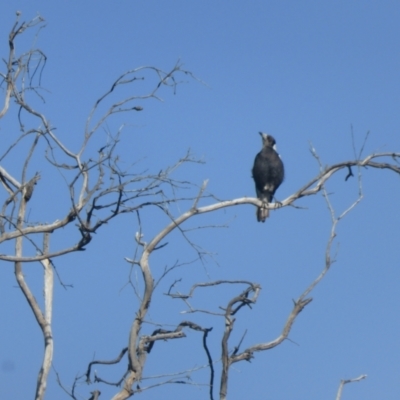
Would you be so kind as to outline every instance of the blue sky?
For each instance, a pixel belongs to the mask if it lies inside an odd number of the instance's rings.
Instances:
[[[0,54],[5,59],[8,49],[8,35],[18,9],[26,21],[40,13],[47,21],[36,42],[48,58],[42,81],[46,103],[37,103],[69,146],[78,148],[90,108],[122,72],[143,65],[152,65],[168,71],[178,60],[202,82],[184,77],[175,94],[165,89],[160,94],[164,101],[146,100],[141,113],[119,115],[110,120],[108,128],[114,132],[126,122],[120,153],[126,165],[140,160],[137,168],[155,173],[183,156],[188,148],[206,164],[186,166],[175,177],[199,184],[209,178],[208,190],[222,200],[255,195],[250,170],[262,143],[257,131],[266,131],[275,136],[286,170],[286,179],[277,193],[278,200],[286,198],[318,174],[318,165],[308,149],[311,141],[325,165],[353,159],[351,128],[359,150],[367,132],[371,132],[363,154],[400,150],[400,4],[395,1],[301,1],[200,1],[120,1],[52,2],[24,0],[4,3],[0,17]],[[312,294],[313,302],[299,315],[288,341],[271,351],[257,354],[252,362],[235,364],[230,375],[229,399],[246,398],[280,400],[334,398],[341,380],[368,374],[366,381],[345,386],[343,399],[399,399],[400,360],[398,283],[399,279],[399,177],[385,170],[363,170],[364,199],[338,226],[336,264]],[[215,255],[213,259],[182,268],[163,281],[149,317],[154,323],[175,324],[186,318],[215,328],[209,338],[214,359],[218,359],[223,320],[195,314],[181,316],[184,305],[163,296],[175,278],[183,278],[178,290],[186,292],[193,283],[219,279],[245,279],[260,283],[263,289],[255,307],[238,315],[231,346],[236,345],[247,328],[243,347],[274,339],[280,332],[295,300],[323,268],[326,243],[330,233],[330,218],[322,195],[299,200],[302,209],[286,208],[273,212],[265,225],[256,223],[254,206],[241,206],[193,219],[187,226],[229,223],[229,228],[194,231],[192,238]],[[83,373],[91,359],[113,359],[125,345],[137,302],[132,289],[126,286],[130,269],[123,257],[133,258],[137,225],[135,215],[123,215],[97,234],[86,252],[57,259],[55,263],[63,281],[75,287],[67,291],[56,285],[54,307],[55,366],[65,386],[69,386],[76,375]],[[41,363],[42,339],[25,300],[16,288],[12,266],[2,262],[0,282],[1,303],[0,392],[4,398],[30,398],[34,391],[37,372]],[[206,363],[199,334],[188,332],[186,339],[156,344],[148,359],[145,376],[191,369]],[[43,179],[31,204],[31,220],[51,221],[60,217],[58,203],[65,187],[56,186],[57,174],[51,175],[39,163]],[[142,398],[207,399],[206,370],[191,376],[197,386],[169,385],[141,394]],[[160,274],[165,266],[194,259],[196,254],[174,233],[166,247],[151,259],[155,277]],[[339,214],[357,198],[357,180],[344,181],[345,173],[337,175],[328,186],[335,209]],[[145,240],[150,240],[168,221],[155,209],[142,215]],[[204,306],[224,305],[232,293],[231,289],[205,292]],[[41,266],[31,264],[24,269],[38,299],[41,295]],[[1,137],[13,137],[18,131],[14,110],[0,122]],[[90,398],[89,392],[99,387],[103,398],[112,398],[113,388],[81,385],[78,389],[78,398]],[[53,372],[49,380],[47,399],[69,398],[60,391]],[[97,369],[104,379],[117,379],[124,367]],[[26,50],[33,43],[33,30],[17,44]],[[8,159],[3,166],[19,173],[18,159]],[[61,235],[54,242],[55,248],[68,240]],[[146,334],[155,328],[149,324]]]

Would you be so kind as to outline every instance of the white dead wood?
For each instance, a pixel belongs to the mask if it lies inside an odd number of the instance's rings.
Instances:
[[[171,298],[182,300],[187,309],[182,312],[187,315],[199,312],[221,318],[224,329],[221,339],[221,353],[217,357],[221,375],[219,386],[219,399],[227,399],[230,367],[235,363],[253,358],[257,353],[274,348],[289,338],[292,327],[301,311],[312,301],[311,292],[326,275],[335,260],[332,250],[338,224],[362,199],[361,171],[370,168],[385,170],[400,174],[400,152],[380,152],[361,158],[361,151],[353,158],[324,168],[315,150],[310,149],[320,167],[317,175],[280,203],[264,204],[256,198],[244,197],[221,201],[206,192],[208,180],[204,180],[197,192],[188,196],[180,196],[179,188],[189,186],[193,189],[196,185],[174,179],[174,171],[188,163],[200,162],[187,153],[177,162],[157,173],[129,173],[120,169],[117,154],[122,128],[114,135],[109,135],[95,158],[86,155],[93,139],[106,124],[109,117],[118,113],[143,111],[143,101],[150,99],[161,100],[161,90],[165,87],[175,90],[180,75],[194,77],[177,62],[169,72],[150,66],[133,69],[121,75],[94,104],[86,122],[78,152],[69,148],[45,115],[28,101],[26,94],[29,89],[41,96],[40,78],[37,84],[29,71],[38,71],[40,77],[46,61],[45,53],[33,48],[26,52],[17,53],[15,44],[21,34],[43,22],[40,16],[27,23],[19,23],[19,14],[10,34],[10,46],[5,72],[1,74],[4,90],[4,105],[0,113],[0,118],[12,110],[12,97],[18,107],[18,114],[27,115],[39,126],[31,129],[25,127],[21,118],[17,117],[20,133],[0,157],[0,163],[9,158],[22,142],[27,143],[25,157],[21,160],[18,179],[1,164],[0,169],[0,180],[7,196],[2,205],[0,217],[0,243],[14,243],[14,251],[0,255],[0,260],[13,264],[17,283],[35,318],[45,342],[42,365],[38,377],[35,400],[44,399],[53,353],[52,319],[53,313],[54,259],[73,252],[83,251],[90,245],[92,236],[118,216],[128,213],[137,213],[139,228],[135,236],[137,246],[133,259],[126,259],[137,273],[137,286],[132,282],[139,304],[133,313],[128,341],[115,360],[95,360],[90,363],[86,373],[76,379],[71,390],[65,390],[57,374],[60,385],[73,399],[78,399],[75,390],[81,380],[91,384],[92,364],[112,365],[126,361],[126,371],[117,382],[109,382],[95,373],[95,382],[115,386],[114,400],[126,399],[152,387],[174,382],[174,377],[161,376],[157,382],[141,389],[140,384],[146,378],[143,374],[148,356],[157,342],[183,338],[190,332],[200,335],[210,374],[209,387],[210,399],[214,398],[216,363],[208,347],[207,338],[212,326],[204,327],[186,319],[167,329],[163,323],[151,332],[144,329],[157,287],[151,264],[153,252],[161,250],[173,232],[178,231],[195,250],[201,260],[202,254],[189,237],[189,231],[184,225],[193,218],[201,219],[202,215],[233,207],[248,205],[276,210],[285,207],[297,207],[297,200],[321,193],[325,199],[332,223],[326,247],[324,264],[319,275],[306,287],[293,303],[293,307],[283,324],[281,332],[273,338],[265,337],[262,343],[251,344],[241,350],[245,335],[231,348],[230,338],[242,308],[255,306],[261,293],[261,284],[244,280],[223,280],[194,284],[186,295],[178,292],[174,281],[167,294]],[[41,174],[34,166],[35,157],[40,155],[40,143],[48,146],[41,156],[62,178],[68,191],[69,208],[61,212],[54,221],[31,222],[27,210],[46,189],[41,183]],[[347,209],[337,215],[331,203],[325,184],[338,173],[347,173],[346,179],[352,175],[352,168],[357,168],[359,195]],[[223,285],[233,285],[239,291],[217,310],[208,310],[191,305],[197,293]],[[168,220],[166,226],[144,242],[147,227],[142,227],[139,211],[147,207],[163,211]],[[44,306],[42,310],[24,276],[25,263],[39,263],[43,269]],[[49,249],[52,234],[70,226],[72,232],[65,247]],[[129,84],[134,94],[111,103],[110,95]],[[153,79],[152,87],[146,92],[134,92],[136,82],[145,77]],[[189,199],[192,205],[176,216],[168,209],[171,204],[179,204],[179,210],[186,206]],[[160,279],[165,279],[168,272],[182,264],[178,262],[172,267],[165,269]],[[101,394],[97,389],[90,392],[93,400],[99,398]],[[338,400],[344,384],[363,379],[364,376],[340,384]],[[43,237],[43,246],[36,243],[37,237]],[[190,382],[179,373],[180,381]],[[187,369],[188,375],[197,368]]]
[[[336,400],[341,400],[342,392],[345,384],[351,383],[358,382],[368,377],[366,376],[368,375],[360,375],[359,377],[351,379],[345,380],[341,380],[336,398]]]

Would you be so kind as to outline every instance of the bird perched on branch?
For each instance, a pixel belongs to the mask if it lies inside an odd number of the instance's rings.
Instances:
[[[284,178],[284,166],[280,157],[276,151],[275,140],[272,136],[262,132],[260,132],[262,139],[262,150],[256,155],[252,172],[256,190],[257,197],[264,202],[269,203],[273,200],[274,195]],[[269,210],[264,207],[258,207],[257,212],[257,220],[260,222],[264,222],[269,215]]]
[[[24,195],[24,198],[25,202],[28,202],[32,196],[34,190],[34,186],[36,185],[38,180],[40,179],[40,176],[37,172],[36,175],[27,183],[26,184],[23,191]]]

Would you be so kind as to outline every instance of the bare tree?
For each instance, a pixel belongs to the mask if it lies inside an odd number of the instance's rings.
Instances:
[[[180,383],[187,379],[188,371],[154,379],[154,384],[142,386],[146,361],[156,342],[183,338],[191,331],[200,333],[209,371],[209,398],[213,400],[218,386],[220,399],[227,399],[230,367],[235,363],[253,358],[257,353],[274,348],[286,340],[298,316],[312,300],[310,293],[328,272],[334,260],[332,251],[337,225],[362,199],[361,172],[364,168],[386,169],[400,175],[399,159],[400,153],[386,152],[362,156],[363,149],[351,160],[324,167],[312,146],[310,151],[319,163],[320,171],[316,176],[294,193],[280,203],[268,204],[267,208],[297,207],[296,202],[301,198],[323,193],[331,218],[331,233],[326,247],[325,262],[320,273],[303,291],[295,301],[279,336],[241,349],[243,337],[238,344],[231,345],[230,338],[240,311],[256,304],[262,284],[244,280],[224,280],[195,283],[187,294],[180,293],[173,282],[166,296],[183,302],[186,314],[200,313],[220,317],[224,325],[220,354],[213,355],[206,341],[213,327],[210,322],[206,327],[185,318],[172,329],[158,328],[149,333],[144,325],[159,283],[154,276],[151,261],[154,252],[162,250],[173,231],[178,231],[201,259],[204,254],[192,240],[185,224],[189,219],[226,208],[250,204],[256,207],[264,206],[259,199],[245,197],[223,201],[207,193],[207,179],[194,195],[182,196],[180,189],[188,186],[195,188],[195,184],[174,179],[173,174],[176,169],[190,162],[199,162],[188,153],[174,164],[155,174],[122,168],[117,154],[123,128],[108,136],[99,149],[95,139],[112,115],[121,113],[142,112],[145,99],[159,99],[159,93],[164,87],[175,90],[181,75],[195,78],[178,63],[168,72],[154,67],[141,67],[124,72],[94,104],[87,120],[79,150],[73,150],[68,147],[44,114],[34,102],[42,98],[41,76],[46,62],[46,56],[41,50],[33,48],[22,54],[16,53],[16,43],[20,35],[33,28],[42,26],[44,20],[39,16],[28,22],[21,22],[18,15],[9,37],[9,51],[5,72],[1,74],[4,93],[4,106],[0,113],[0,119],[12,110],[11,99],[15,104],[20,132],[19,137],[14,137],[0,158],[2,165],[15,154],[25,154],[17,172],[0,165],[0,179],[6,194],[0,217],[0,243],[12,242],[15,248],[7,254],[0,254],[0,259],[13,264],[17,283],[29,305],[42,333],[45,344],[41,369],[38,376],[35,398],[43,400],[53,358],[52,314],[54,277],[53,259],[64,255],[85,250],[95,233],[121,214],[136,213],[139,229],[136,235],[136,258],[126,258],[127,262],[142,275],[139,283],[131,282],[140,302],[132,320],[128,342],[114,360],[95,360],[89,363],[85,374],[78,376],[70,389],[65,388],[62,377],[58,377],[59,384],[73,399],[77,399],[76,389],[78,383],[95,384],[90,399],[98,399],[101,395],[98,385],[114,385],[116,389],[113,400],[126,399],[145,390],[167,383]],[[30,222],[26,204],[48,188],[42,184],[42,175],[34,164],[40,158],[41,167],[57,170],[66,189],[68,205],[53,222]],[[353,175],[353,170],[357,170],[356,178],[359,183],[359,195],[341,215],[336,215],[325,186],[328,180],[342,170],[347,173],[346,180]],[[237,292],[228,302],[215,309],[202,309],[192,305],[192,301],[203,291],[227,285],[233,286]],[[170,222],[147,243],[143,240],[145,228],[141,225],[140,211],[148,207],[155,207],[165,213]],[[40,306],[24,276],[24,264],[38,262],[43,266],[44,281],[43,285],[44,307]],[[113,365],[125,362],[125,372],[117,382],[110,382],[93,372],[93,364]],[[51,237],[68,227],[67,246],[51,250]],[[111,96],[123,86],[130,86],[133,94],[112,103]],[[135,83],[144,80],[151,82],[151,89],[143,93],[136,89]],[[184,212],[172,213],[170,204],[186,205],[189,200],[192,205]],[[159,279],[164,279],[176,265],[165,270]],[[217,368],[221,371],[218,384],[215,372]],[[25,122],[40,128],[27,128]],[[35,100],[31,100],[31,93],[37,94]],[[341,396],[342,384],[337,399]]]
[[[20,135],[11,142],[0,158],[3,163],[9,158],[16,157],[17,148],[28,143],[26,153],[19,172],[22,176],[20,181],[4,167],[0,167],[0,180],[8,196],[3,203],[0,219],[1,243],[15,241],[15,254],[1,254],[0,260],[14,263],[16,280],[32,311],[42,332],[45,343],[43,363],[39,374],[36,395],[37,400],[44,397],[48,374],[51,366],[53,350],[52,319],[53,289],[54,281],[52,259],[72,252],[81,251],[90,243],[93,234],[118,215],[149,206],[165,207],[180,198],[165,198],[163,187],[176,188],[182,184],[170,177],[173,171],[185,163],[196,161],[188,153],[173,165],[155,174],[135,174],[122,170],[115,152],[120,138],[121,130],[110,136],[94,157],[90,153],[90,145],[94,137],[110,116],[118,113],[142,111],[141,101],[152,98],[159,99],[158,92],[164,86],[175,88],[178,74],[191,75],[177,64],[168,72],[152,67],[141,67],[128,71],[120,76],[106,93],[96,101],[87,120],[80,149],[76,151],[71,150],[54,131],[49,120],[30,103],[30,92],[36,93],[41,98],[41,76],[47,59],[42,51],[34,48],[22,54],[16,54],[16,41],[26,30],[42,25],[43,19],[39,16],[28,22],[20,22],[20,13],[9,35],[9,52],[5,73],[1,74],[2,84],[5,89],[4,106],[0,113],[0,119],[9,111],[11,98],[15,102],[18,112]],[[34,195],[36,183],[40,187],[41,174],[37,171],[32,178],[28,177],[38,150],[43,141],[47,147],[44,154],[48,168],[55,168],[65,180],[69,195],[69,208],[52,223],[30,223],[27,216],[27,204]],[[44,311],[40,307],[24,277],[23,263],[41,262],[44,269]],[[110,94],[123,85],[132,85],[143,79],[154,79],[153,87],[149,92],[128,97],[107,106],[106,111],[98,116],[100,106],[108,100]],[[50,237],[67,226],[74,226],[75,233],[69,236],[70,242],[68,246],[54,251],[50,251]],[[28,116],[32,117],[35,125],[40,124],[40,128],[27,129],[23,121]],[[43,235],[43,246],[37,242],[38,235]]]

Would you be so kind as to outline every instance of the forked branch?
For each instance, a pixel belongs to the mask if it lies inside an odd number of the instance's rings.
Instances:
[[[366,376],[368,375],[360,375],[359,377],[351,379],[345,380],[341,380],[336,398],[336,400],[341,400],[342,392],[345,384],[351,383],[358,382],[368,377]]]

